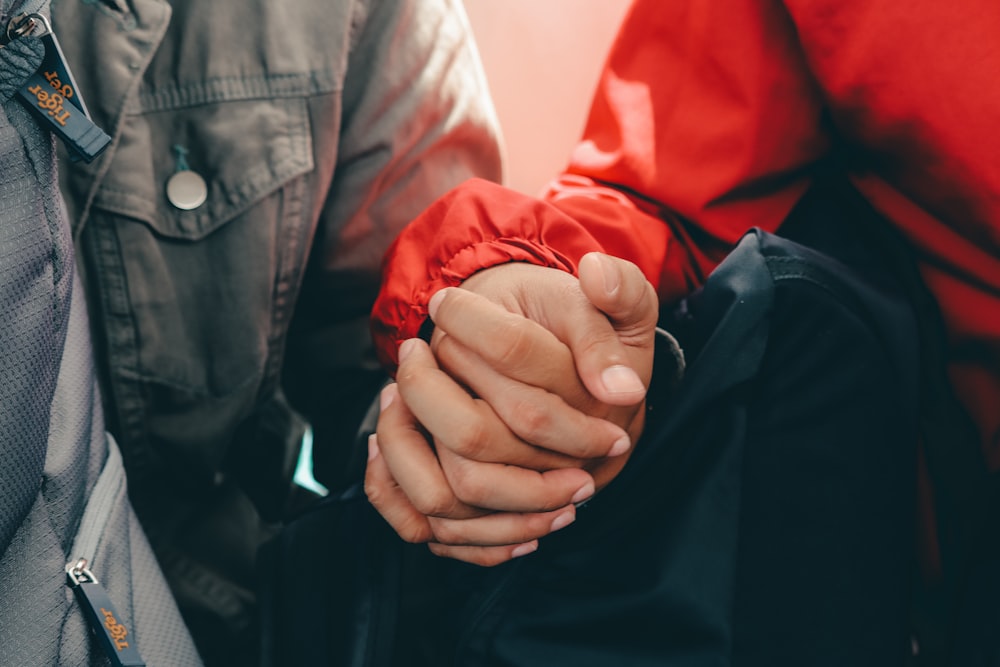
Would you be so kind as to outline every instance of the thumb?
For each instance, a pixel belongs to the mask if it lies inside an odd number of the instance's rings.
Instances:
[[[601,253],[593,252],[583,255],[578,268],[581,288],[591,303],[610,319],[615,329],[626,344],[635,345],[644,345],[652,342],[658,317],[658,299],[654,289],[636,265],[625,260]]]
[[[580,377],[595,396],[611,394],[621,395],[617,388],[633,386],[637,378],[646,387],[651,376],[655,328],[658,317],[658,300],[655,291],[637,266],[630,262],[601,253],[591,252],[580,259],[578,270],[581,290],[590,302],[607,317],[626,353],[625,364],[619,354],[609,354],[614,346],[593,345],[591,340],[570,341]],[[610,402],[623,404],[619,399]]]

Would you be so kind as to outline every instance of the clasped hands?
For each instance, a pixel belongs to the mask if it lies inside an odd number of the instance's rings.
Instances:
[[[579,279],[561,270],[522,263],[501,264],[473,275],[459,287],[441,290],[428,306],[435,328],[430,344],[410,338],[400,346],[396,382],[383,389],[377,432],[370,437],[365,489],[371,503],[404,541],[425,542],[435,554],[482,565],[495,565],[534,551],[539,539],[574,522],[577,505],[608,484],[623,468],[644,427],[644,396],[651,377],[658,304],[655,292],[635,264],[603,254],[590,252],[579,261]]]

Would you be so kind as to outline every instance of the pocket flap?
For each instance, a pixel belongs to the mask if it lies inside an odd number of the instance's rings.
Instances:
[[[302,97],[264,100],[242,100],[134,115],[127,118],[113,159],[115,167],[108,173],[95,197],[95,206],[145,223],[162,236],[187,240],[201,239],[292,179],[313,169],[311,137],[306,101]],[[167,198],[166,185],[171,176],[185,166],[201,176],[207,185],[207,196],[203,204],[191,210],[178,209]]]

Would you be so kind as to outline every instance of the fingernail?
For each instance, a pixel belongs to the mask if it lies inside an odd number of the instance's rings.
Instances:
[[[411,338],[403,341],[399,347],[398,354],[399,362],[402,363],[410,354],[416,344],[416,339]]]
[[[604,254],[596,253],[597,258],[601,271],[607,295],[614,295],[620,285],[620,280],[618,272],[608,257]]]
[[[590,498],[595,493],[595,487],[593,482],[589,481],[575,493],[571,500],[574,505],[578,504]]]
[[[616,394],[625,394],[640,393],[645,391],[645,387],[635,371],[628,367],[623,365],[614,365],[604,370],[601,375],[602,383],[609,393]]]
[[[512,550],[511,555],[512,558],[516,558],[524,556],[537,550],[538,546],[537,540],[520,545]]]
[[[379,399],[380,403],[380,411],[384,412],[387,408],[395,399],[398,389],[395,385],[395,382],[384,387],[380,393]]]
[[[627,452],[631,446],[630,437],[624,436],[617,440],[609,451],[607,456],[612,457],[621,455]]]
[[[566,527],[575,521],[575,510],[568,510],[561,514],[554,519],[550,527],[550,531],[554,532]]]
[[[377,440],[377,435],[373,433],[369,436],[368,441],[368,460],[369,462],[376,458],[379,455],[380,451]]]
[[[450,288],[445,288],[436,292],[431,298],[428,303],[428,312],[431,318],[434,319],[441,302],[443,301],[446,291]]]

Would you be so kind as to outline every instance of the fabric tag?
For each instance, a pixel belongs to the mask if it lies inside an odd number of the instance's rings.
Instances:
[[[18,97],[36,117],[42,125],[51,131],[63,141],[74,161],[81,160],[89,163],[101,154],[111,142],[111,138],[91,120],[89,112],[72,75],[55,35],[50,29],[41,39],[45,47],[45,56],[39,68],[18,91]]]
[[[119,621],[120,617],[103,587],[95,582],[85,582],[74,586],[74,590],[95,635],[114,667],[145,667],[145,663],[135,647],[135,642],[129,629]]]
[[[93,633],[110,661],[112,667],[147,667],[137,649],[132,631],[121,621],[122,617],[117,611],[108,594],[89,568],[87,559],[81,558],[66,565],[67,584],[72,588]]]

